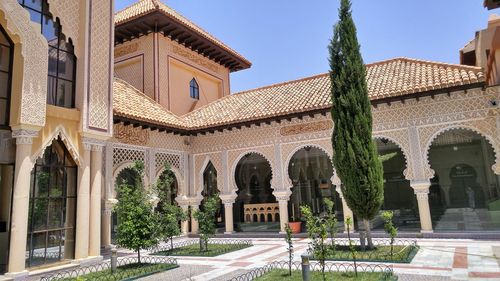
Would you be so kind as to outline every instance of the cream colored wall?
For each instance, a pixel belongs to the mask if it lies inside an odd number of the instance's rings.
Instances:
[[[134,40],[115,46],[114,55],[114,63],[115,76],[126,81],[153,99],[154,97],[155,86],[154,79],[153,43],[153,33]]]
[[[115,46],[114,68],[116,77],[123,79],[152,98],[156,100],[167,109],[178,115],[182,115],[222,97],[230,94],[229,69],[222,66],[200,55],[162,35],[153,33],[122,44]],[[195,77],[200,87],[200,100],[190,99],[189,83]]]
[[[168,67],[170,71],[169,77],[170,99],[170,106],[169,108],[174,114],[181,115],[185,114],[222,97],[223,91],[222,85],[223,81],[218,78],[203,72],[187,64],[170,57],[168,63]],[[190,97],[190,81],[195,78],[199,86],[199,100]]]

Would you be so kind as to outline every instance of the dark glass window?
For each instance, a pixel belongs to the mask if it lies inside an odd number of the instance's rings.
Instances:
[[[190,96],[191,98],[199,100],[199,86],[195,78],[193,78],[190,82]]]
[[[75,82],[76,60],[72,43],[66,38],[59,23],[53,21],[53,17],[49,11],[47,0],[17,0],[30,14],[32,22],[33,21],[41,24],[41,32],[47,40],[49,45],[48,56],[49,63],[48,76],[47,99],[47,103],[53,105],[69,108],[75,107]]]
[[[31,182],[29,208],[26,266],[31,267],[53,263],[74,258],[76,212],[77,166],[71,157],[63,142],[59,139],[53,141],[41,157],[37,159],[35,166],[31,174]]]
[[[9,122],[10,106],[11,86],[12,70],[13,48],[13,44],[8,37],[4,29],[0,25],[0,129],[4,129],[8,128]]]

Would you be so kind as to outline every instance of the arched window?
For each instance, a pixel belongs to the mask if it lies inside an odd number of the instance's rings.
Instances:
[[[74,49],[72,43],[67,40],[59,23],[53,21],[53,17],[48,8],[47,0],[17,0],[29,13],[32,21],[36,22],[41,24],[41,32],[47,40],[49,45],[48,56],[49,63],[48,70],[47,101],[48,104],[69,108],[75,108],[75,84],[76,58],[74,54]]]
[[[195,78],[193,78],[190,82],[190,96],[191,98],[199,100],[199,86]]]
[[[13,43],[11,42],[4,29],[0,25],[0,129],[8,129],[9,122],[10,106],[11,87],[12,71],[13,47]]]
[[[31,174],[27,244],[26,263],[28,267],[38,266],[58,262],[64,260],[74,259],[77,185],[77,166],[62,141],[58,139],[53,141],[51,146],[47,147],[43,155],[37,159]]]

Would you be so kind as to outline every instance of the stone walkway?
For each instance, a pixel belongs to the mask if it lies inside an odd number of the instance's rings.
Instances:
[[[399,276],[399,280],[496,280],[500,280],[500,241],[484,241],[449,239],[419,239],[418,243],[421,249],[410,264],[392,264],[394,272]],[[177,257],[180,268],[171,271],[141,279],[142,280],[167,280],[224,281],[254,268],[263,266],[273,261],[280,260],[285,260],[287,256],[286,247],[283,239],[271,238],[252,239],[255,246],[238,251],[214,257]],[[295,260],[299,260],[301,254],[307,250],[307,239],[299,238],[295,240]]]

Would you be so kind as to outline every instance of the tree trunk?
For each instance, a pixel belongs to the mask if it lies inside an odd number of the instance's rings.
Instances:
[[[170,237],[171,246],[171,250],[173,250],[173,237]]]
[[[138,259],[138,263],[140,264],[141,263],[140,250],[141,249],[137,249]]]
[[[370,221],[367,219],[363,219],[364,226],[365,228],[367,244],[368,244],[368,248],[369,250],[373,250],[374,248],[371,234],[371,230]]]

